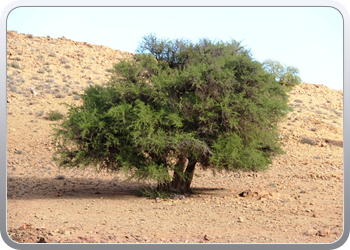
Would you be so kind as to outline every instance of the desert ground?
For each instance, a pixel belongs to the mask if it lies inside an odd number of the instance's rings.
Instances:
[[[285,154],[276,157],[268,170],[261,172],[214,173],[197,169],[192,186],[195,193],[182,199],[169,199],[154,200],[139,196],[138,191],[141,186],[155,184],[151,182],[127,181],[123,173],[96,172],[92,169],[59,169],[52,159],[54,147],[51,136],[52,124],[57,123],[46,118],[51,111],[67,113],[65,106],[58,104],[63,102],[80,104],[79,93],[92,84],[101,84],[108,81],[112,65],[131,54],[103,46],[74,41],[64,38],[36,37],[31,35],[8,31],[7,39],[7,232],[12,241],[23,243],[235,243],[331,243],[337,241],[343,233],[343,92],[317,84],[301,83],[290,92],[290,104],[293,108],[279,128],[283,141]],[[32,96],[29,88],[34,88],[38,95]]]

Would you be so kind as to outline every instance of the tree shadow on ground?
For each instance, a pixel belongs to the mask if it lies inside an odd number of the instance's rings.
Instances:
[[[45,178],[22,176],[18,176],[14,177],[8,177],[7,186],[7,199],[18,200],[49,199],[73,199],[77,198],[88,199],[96,199],[103,198],[123,200],[140,197],[140,188],[147,185],[147,184],[139,182],[129,181],[131,182],[112,180],[108,180],[96,178],[92,179],[89,178],[73,177],[63,179],[51,178]],[[193,196],[200,195],[217,195],[226,191],[222,188],[203,188],[195,187],[192,188]]]
[[[140,188],[142,185],[140,183],[132,182],[126,182],[114,180],[107,180],[96,178],[92,180],[88,178],[81,178],[73,177],[59,180],[53,177],[51,178],[25,177],[19,176],[14,177],[8,177],[7,186],[7,199],[21,199],[19,200],[27,199],[55,199],[62,198],[66,199],[73,198],[94,198],[107,197],[115,199],[127,199],[131,197],[136,197]]]

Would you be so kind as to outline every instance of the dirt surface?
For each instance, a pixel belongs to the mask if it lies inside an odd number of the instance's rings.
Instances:
[[[77,95],[90,84],[100,84],[108,80],[109,70],[116,61],[130,54],[102,46],[92,45],[63,38],[55,39],[8,32],[7,105],[7,231],[12,240],[21,243],[58,243],[104,242],[117,243],[320,243],[330,243],[338,240],[343,233],[343,92],[320,85],[303,83],[291,91],[290,104],[294,109],[280,126],[280,134],[283,138],[285,154],[276,158],[268,171],[262,172],[213,173],[197,170],[192,185],[195,194],[179,199],[151,200],[137,195],[139,187],[153,183],[126,182],[123,174],[98,173],[91,169],[59,169],[52,160],[53,149],[50,125],[55,123],[44,118],[51,111],[68,112],[59,102],[79,103]],[[33,98],[29,90],[32,86],[39,93]]]

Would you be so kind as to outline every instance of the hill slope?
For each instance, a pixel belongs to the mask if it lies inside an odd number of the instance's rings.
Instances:
[[[168,199],[158,202],[135,196],[139,186],[146,183],[121,182],[126,178],[120,174],[95,173],[90,169],[83,170],[75,169],[59,170],[52,160],[53,147],[50,136],[50,124],[56,123],[45,118],[53,111],[67,112],[60,102],[79,102],[78,93],[91,84],[102,84],[108,80],[108,71],[114,63],[131,54],[103,46],[93,45],[63,38],[57,39],[20,34],[9,31],[7,43],[7,95],[8,99],[7,108],[7,226],[10,237],[16,242],[35,242],[42,238],[47,242],[230,242],[298,242],[334,242],[342,235],[343,222],[343,92],[330,89],[326,86],[303,83],[293,89],[290,94],[290,104],[295,109],[280,126],[280,133],[283,138],[285,154],[276,158],[268,171],[257,173],[219,173],[214,176],[210,172],[199,171],[193,182],[196,194],[183,200]],[[40,94],[32,99],[29,89],[34,88]],[[26,223],[26,227],[19,228]]]

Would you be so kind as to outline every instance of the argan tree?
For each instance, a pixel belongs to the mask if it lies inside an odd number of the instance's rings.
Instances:
[[[133,178],[157,180],[159,189],[168,191],[189,192],[192,179],[196,168],[233,171],[257,171],[266,169],[275,155],[283,152],[278,136],[277,125],[289,108],[287,104],[288,96],[283,87],[276,81],[275,76],[264,69],[263,64],[253,59],[250,51],[234,40],[230,42],[215,42],[205,39],[195,43],[184,40],[157,39],[153,34],[143,38],[135,55],[114,65],[110,80],[102,86],[97,85],[91,86],[81,95],[82,105],[68,105],[68,116],[53,130],[57,144],[55,158],[61,167],[84,167],[90,165],[98,169],[117,170],[126,170]]]

